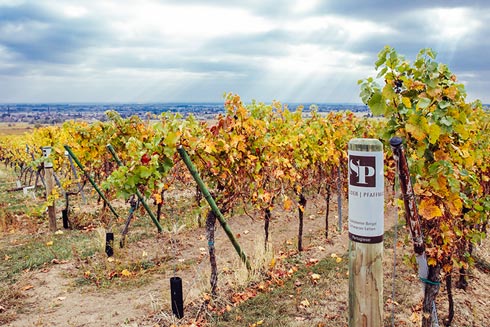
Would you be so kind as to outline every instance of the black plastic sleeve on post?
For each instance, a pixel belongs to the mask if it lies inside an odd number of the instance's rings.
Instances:
[[[63,209],[62,212],[62,216],[63,228],[65,229],[69,229],[68,211],[67,209]]]
[[[113,250],[114,234],[111,232],[107,232],[106,235],[105,251],[108,257],[112,257],[114,253]]]
[[[179,319],[183,318],[184,314],[183,300],[182,283],[182,279],[179,277],[170,277],[171,295],[172,313]]]
[[[402,144],[403,140],[399,137],[395,137],[397,136],[393,137],[392,137],[389,142],[391,146],[397,148],[395,147],[399,147]]]

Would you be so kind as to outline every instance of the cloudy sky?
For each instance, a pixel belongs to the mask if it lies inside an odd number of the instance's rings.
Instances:
[[[411,60],[421,48],[430,47],[438,52],[437,60],[447,64],[465,85],[470,100],[479,99],[490,104],[490,1],[416,0],[408,1],[368,0],[152,0],[0,0],[0,103],[19,102],[125,102],[222,101],[223,92],[239,93],[245,100],[297,102],[339,102],[360,103],[357,79],[375,75],[374,64],[378,52],[387,44]]]

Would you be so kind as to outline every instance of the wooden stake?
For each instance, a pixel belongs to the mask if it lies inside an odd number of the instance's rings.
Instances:
[[[384,183],[383,160],[383,147],[380,141],[372,139],[354,139],[349,142],[349,159],[348,163],[349,173],[349,236],[350,240],[349,245],[349,327],[378,327],[383,326],[383,274],[382,267],[384,223]]]
[[[44,163],[44,174],[46,189],[46,200],[49,201],[51,200],[53,202],[47,207],[48,215],[49,227],[50,231],[54,232],[57,230],[56,221],[56,216],[54,199],[51,198],[54,185],[53,164],[48,161]],[[51,147],[42,147],[43,156],[48,159],[51,151]]]

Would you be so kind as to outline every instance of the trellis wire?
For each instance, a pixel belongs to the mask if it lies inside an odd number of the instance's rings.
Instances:
[[[394,230],[393,245],[393,259],[392,292],[392,327],[395,327],[395,292],[396,270],[396,255],[397,255],[396,251],[398,232],[398,204],[395,202],[394,208],[395,224]],[[396,172],[394,184],[394,188],[393,201],[396,201],[400,195],[399,194],[397,186],[399,182],[398,177],[398,166],[396,166]]]

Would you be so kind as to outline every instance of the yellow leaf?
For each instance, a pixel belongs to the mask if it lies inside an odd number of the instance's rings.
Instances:
[[[403,103],[405,107],[410,109],[412,106],[410,99],[407,97],[402,97],[402,103]]]
[[[47,243],[46,241],[46,246],[50,247],[51,246],[52,246],[54,242],[52,241],[48,241]]]
[[[424,199],[420,202],[419,209],[419,214],[424,218],[428,220],[438,217],[442,216],[442,212],[440,208],[435,204],[435,200],[430,198],[428,199]]]
[[[121,273],[121,275],[125,277],[129,277],[131,276],[131,272],[130,272],[126,269],[124,269]]]
[[[451,272],[453,267],[451,266],[453,265],[447,264],[443,266],[443,269],[445,273],[449,273]]]
[[[431,144],[435,144],[439,138],[439,137],[441,133],[441,129],[438,125],[434,124],[429,126],[429,141]]]
[[[419,126],[413,124],[407,123],[405,126],[407,133],[411,134],[416,140],[421,141],[425,139],[427,135],[426,134]]]
[[[288,198],[288,199],[285,200],[283,204],[284,209],[286,210],[290,210],[293,204],[292,200]]]
[[[306,300],[301,301],[300,304],[305,307],[309,307],[310,305],[310,301],[309,303],[308,299],[304,299]]]
[[[419,183],[415,183],[413,186],[413,190],[416,195],[421,196],[421,195],[428,196],[432,195],[432,193],[428,191],[423,189],[421,184]]]
[[[429,259],[428,257],[427,264],[430,266],[435,266],[437,264],[437,260],[435,258],[431,257]]]
[[[155,200],[156,205],[157,204],[161,204],[163,202],[162,199],[161,194],[157,193],[153,195]]]
[[[453,216],[458,216],[461,212],[463,204],[462,200],[460,198],[456,198],[451,201],[449,201],[447,202],[450,212]]]
[[[343,260],[342,259],[341,257],[337,257],[336,260],[337,263],[339,263]]]

